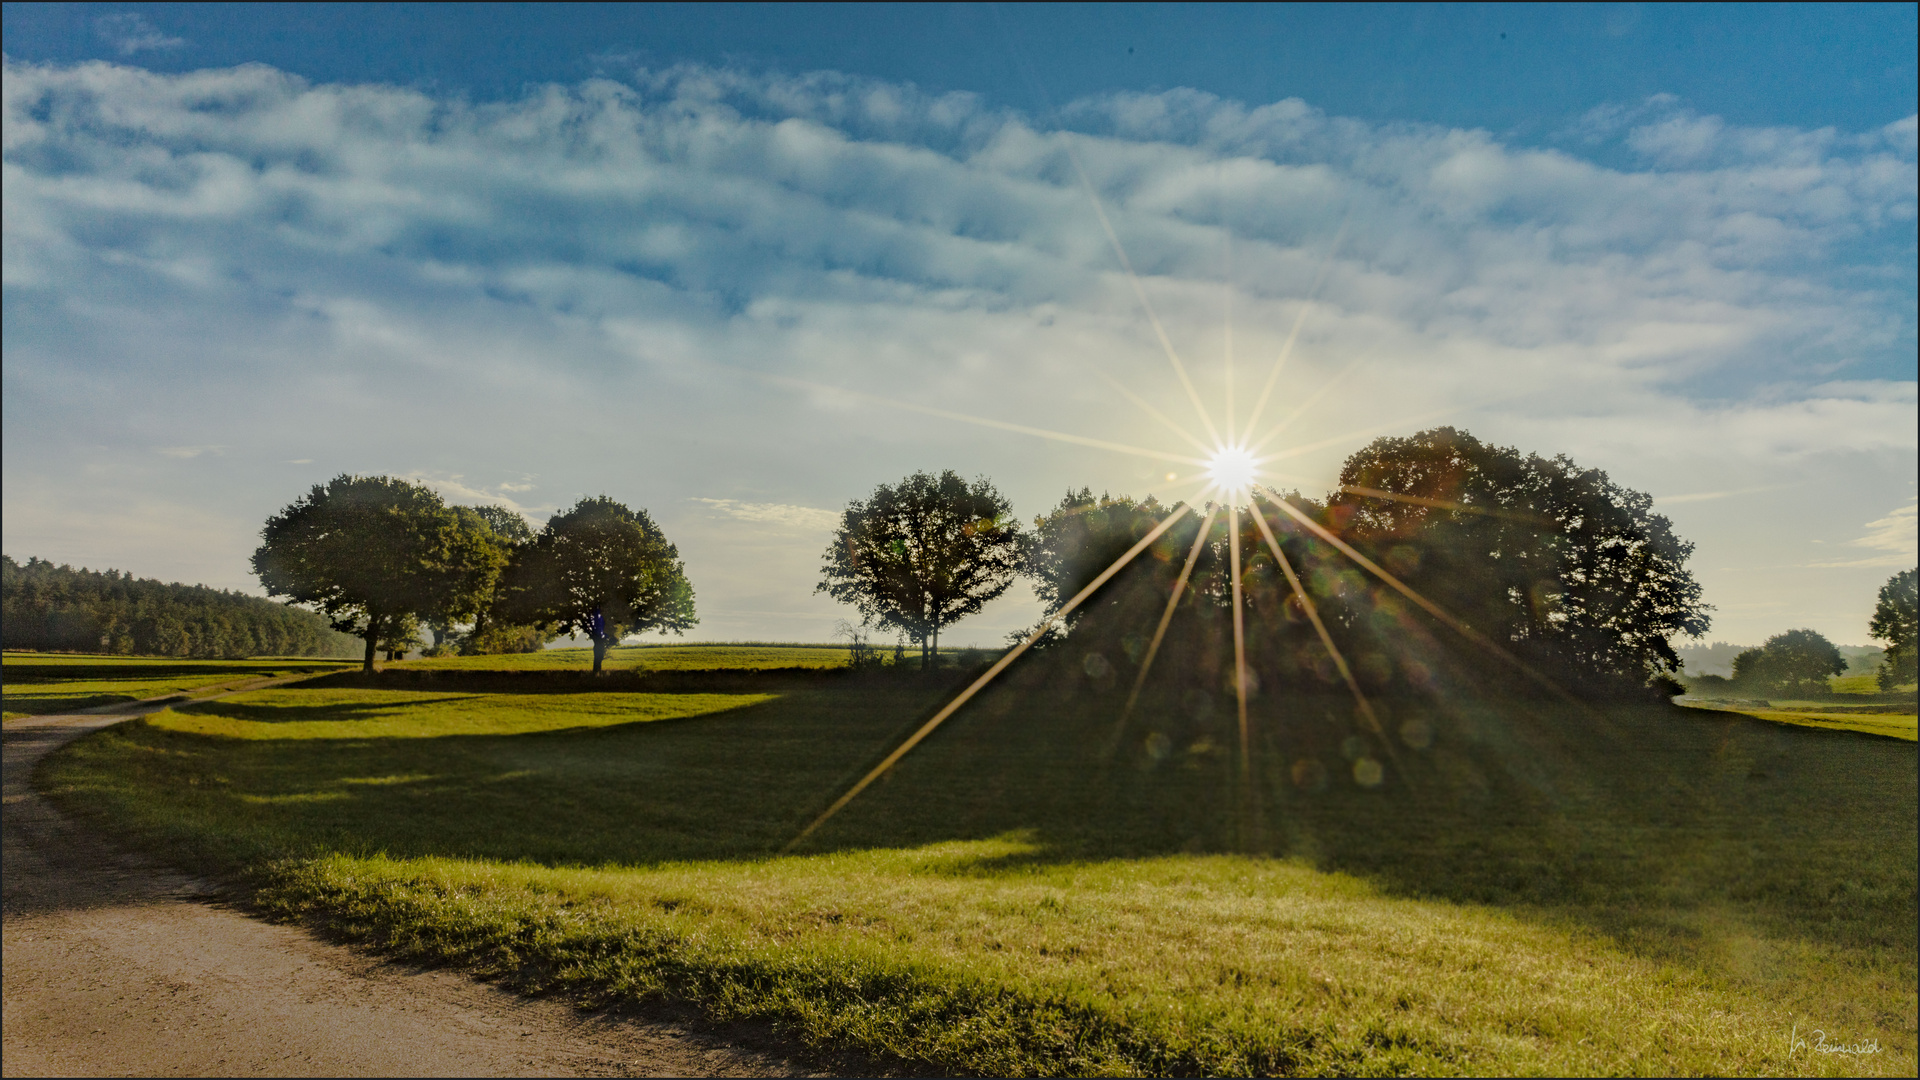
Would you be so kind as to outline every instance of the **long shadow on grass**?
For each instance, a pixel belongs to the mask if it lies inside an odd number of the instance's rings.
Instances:
[[[1459,686],[1444,695],[1381,700],[1382,732],[1362,731],[1337,687],[1275,685],[1253,703],[1253,790],[1239,790],[1232,700],[1216,688],[1177,685],[1150,693],[1127,726],[1117,725],[1123,690],[1068,663],[1030,664],[970,706],[818,834],[809,851],[895,848],[1021,833],[1035,842],[1026,855],[947,871],[989,874],[1082,860],[1228,851],[1280,856],[1366,877],[1395,894],[1556,910],[1627,941],[1703,932],[1688,912],[1740,918],[1755,932],[1914,953],[1915,746],[1648,704],[1590,709]],[[302,685],[508,692],[779,692],[778,700],[721,714],[537,734],[303,741],[210,739],[132,723],[74,745],[49,777],[75,807],[108,807],[115,818],[225,867],[291,852],[336,850],[593,866],[766,858],[941,703],[953,686],[804,669],[800,672],[690,672],[595,679],[578,673],[410,672],[408,679],[339,675]]]

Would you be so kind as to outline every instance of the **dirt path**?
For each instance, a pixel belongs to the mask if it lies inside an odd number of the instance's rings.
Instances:
[[[1,869],[0,1070],[6,1075],[796,1075],[788,1062],[718,1042],[670,1024],[642,1023],[526,999],[452,973],[388,964],[322,941],[299,929],[255,920],[221,904],[213,886],[111,850],[64,818],[30,788],[31,769],[45,753],[76,736],[161,706],[107,715],[42,716],[10,721],[4,729],[4,865]]]

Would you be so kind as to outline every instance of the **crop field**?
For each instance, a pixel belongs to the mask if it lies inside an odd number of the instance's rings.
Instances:
[[[1256,696],[1253,786],[1239,789],[1231,697],[1190,687],[1149,694],[1122,724],[1124,690],[1054,653],[1023,663],[799,847],[781,847],[953,692],[954,673],[811,671],[755,648],[674,646],[670,668],[635,659],[611,676],[411,663],[370,678],[352,672],[181,707],[86,736],[46,759],[37,781],[71,813],[108,820],[130,841],[229,882],[257,908],[415,962],[452,964],[523,989],[587,1002],[662,1001],[719,1019],[762,1019],[800,1045],[862,1052],[888,1066],[996,1074],[1765,1073],[1912,1075],[1916,1065],[1916,876],[1920,860],[1915,744],[1662,705],[1580,706],[1521,698],[1381,703],[1382,732],[1353,734],[1350,699],[1315,692]]]
[[[5,717],[63,712],[173,695],[208,693],[229,686],[282,675],[337,670],[352,662],[335,659],[271,658],[240,660],[212,660],[18,652],[0,654],[0,682],[4,683]]]

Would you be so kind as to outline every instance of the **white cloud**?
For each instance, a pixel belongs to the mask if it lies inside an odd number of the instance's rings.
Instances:
[[[1873,550],[1878,553],[1861,559],[1816,563],[1819,567],[1887,567],[1910,568],[1920,561],[1920,531],[1917,527],[1920,505],[1910,501],[1907,505],[1895,509],[1885,516],[1866,524],[1867,534],[1850,542],[1850,546]]]
[[[122,57],[131,57],[142,51],[174,49],[188,44],[185,39],[160,32],[141,14],[123,12],[96,17],[93,21],[95,32],[104,41],[114,46]]]
[[[310,473],[389,472],[420,477],[455,501],[548,509],[601,491],[653,513],[671,533],[719,545],[831,526],[833,507],[917,468],[991,475],[1027,517],[1078,485],[1163,494],[1168,466],[791,389],[766,374],[1181,454],[1182,444],[1095,375],[1108,375],[1198,427],[1078,177],[1084,168],[1159,318],[1208,402],[1224,400],[1228,263],[1241,406],[1283,345],[1323,264],[1328,268],[1269,417],[1289,414],[1362,355],[1368,360],[1292,423],[1288,469],[1324,481],[1369,432],[1448,421],[1526,449],[1569,453],[1637,488],[1694,493],[1662,499],[1718,566],[1791,563],[1823,521],[1865,521],[1914,471],[1912,239],[1916,180],[1913,118],[1865,134],[1739,128],[1662,99],[1590,116],[1579,135],[1625,160],[1508,145],[1484,132],[1343,120],[1295,99],[1253,108],[1187,90],[1099,97],[1064,109],[1074,131],[1044,131],[976,100],[832,74],[779,77],[686,67],[539,91],[484,107],[398,87],[317,85],[260,65],[168,76],[101,62],[64,67],[7,62],[4,81],[5,460],[9,509],[20,476],[52,476],[77,502],[160,488],[247,521],[298,493],[256,462],[316,463]],[[807,611],[817,550],[767,583],[766,558],[711,559],[681,542],[709,615]],[[219,445],[224,488],[130,460]],[[1755,523],[1766,500],[1719,496],[1776,489],[1825,501],[1818,512]],[[8,550],[54,542],[6,514]],[[1734,612],[1745,584],[1713,599]],[[1715,630],[1758,640],[1762,627]]]
[[[745,502],[730,499],[696,498],[691,501],[707,505],[716,513],[737,520],[765,524],[784,530],[799,532],[823,532],[836,526],[841,515],[833,511],[795,505]]]

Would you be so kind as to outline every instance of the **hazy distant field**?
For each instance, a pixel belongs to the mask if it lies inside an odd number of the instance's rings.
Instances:
[[[225,686],[282,675],[340,669],[352,661],[305,658],[265,658],[245,660],[203,660],[74,654],[0,653],[0,679],[4,684],[4,708],[6,717],[64,712],[176,694],[209,692]]]
[[[800,651],[679,646],[650,652],[681,671],[670,684],[564,676],[527,684],[426,661],[369,682],[357,673],[185,707],[84,738],[48,760],[40,780],[63,805],[208,872],[236,875],[263,905],[413,960],[458,963],[524,987],[596,1000],[668,997],[723,1018],[763,1018],[799,1040],[978,1073],[1913,1073],[1915,1062],[1916,757],[1914,744],[1653,705],[1586,711],[1532,701],[1381,704],[1395,742],[1355,744],[1344,698],[1295,693],[1255,699],[1260,804],[1251,819],[1234,809],[1231,705],[1198,691],[1150,695],[1132,724],[1115,726],[1121,692],[1068,666],[1031,666],[980,699],[791,857],[774,852],[944,698],[948,685],[899,673],[781,672]],[[1788,1051],[1794,1026],[1880,1049],[1863,1057]],[[1359,760],[1385,761],[1387,781],[1364,788]]]

